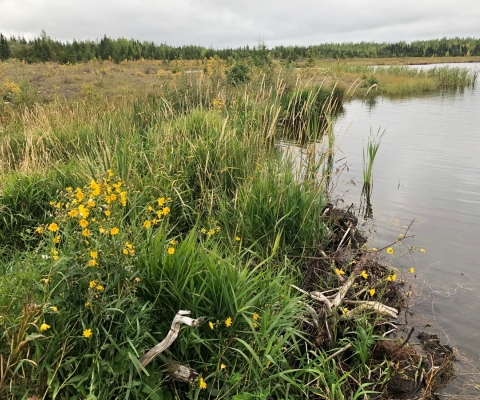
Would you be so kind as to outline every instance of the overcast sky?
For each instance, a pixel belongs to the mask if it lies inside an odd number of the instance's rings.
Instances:
[[[20,34],[28,38],[38,37],[43,28],[51,38],[66,41],[77,39],[100,39],[105,34],[112,38],[124,37],[173,45],[194,44],[217,48],[250,45],[263,41],[269,47],[280,45],[308,45],[329,42],[348,42],[371,41],[380,42],[409,41],[447,37],[480,37],[480,0],[270,0],[89,0],[0,0],[0,32],[7,36]]]

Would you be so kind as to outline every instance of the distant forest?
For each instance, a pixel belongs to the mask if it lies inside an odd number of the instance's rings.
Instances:
[[[269,49],[262,43],[251,47],[216,49],[193,45],[175,46],[124,38],[112,39],[105,35],[102,39],[93,41],[89,40],[81,41],[63,42],[50,38],[43,30],[39,37],[29,40],[19,36],[7,37],[0,33],[0,60],[15,58],[30,63],[52,61],[62,63],[86,62],[93,59],[102,60],[110,59],[117,63],[126,60],[138,60],[142,58],[152,60],[200,60],[216,56],[222,59],[247,59],[262,62],[275,59],[290,62],[301,60],[358,58],[419,57],[439,57],[480,56],[480,39],[470,38],[447,38],[423,41],[388,43],[361,42],[357,43],[330,43],[308,46],[279,46]]]

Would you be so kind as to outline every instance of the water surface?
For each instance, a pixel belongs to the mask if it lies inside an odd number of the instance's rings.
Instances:
[[[371,130],[386,129],[373,169],[373,222],[367,225],[372,235],[369,243],[373,247],[382,247],[394,241],[411,221],[416,220],[408,233],[416,235],[412,244],[425,249],[426,253],[418,253],[395,260],[395,264],[406,270],[414,265],[416,271],[415,312],[423,317],[424,328],[438,334],[463,354],[480,366],[480,223],[480,86],[478,82],[476,87],[463,90],[451,90],[423,97],[395,99],[378,98],[375,102],[352,101],[345,106],[346,113],[335,123],[337,142],[342,152],[337,152],[337,159],[344,157],[349,167],[340,176],[335,193],[343,195],[346,203],[359,203],[362,184],[362,151]],[[480,64],[459,65],[479,70]]]

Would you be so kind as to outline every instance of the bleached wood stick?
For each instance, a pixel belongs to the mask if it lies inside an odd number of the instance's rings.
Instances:
[[[176,339],[179,333],[181,325],[184,324],[193,327],[198,327],[204,320],[204,316],[197,319],[193,319],[184,315],[190,315],[191,311],[179,310],[173,320],[170,330],[165,338],[159,343],[151,349],[144,355],[139,360],[143,367],[147,365],[159,354],[166,350]]]
[[[398,318],[398,310],[392,307],[387,306],[379,302],[373,301],[352,301],[346,300],[345,303],[348,304],[357,304],[359,305],[346,313],[345,315],[347,318],[351,318],[361,313],[365,310],[373,310],[377,312],[382,315],[387,315],[393,318]]]
[[[330,313],[332,306],[330,300],[328,299],[320,292],[315,291],[310,293],[292,284],[290,286],[295,289],[302,293],[307,295],[314,299],[324,303]]]
[[[349,290],[353,284],[355,280],[360,274],[366,259],[362,258],[357,264],[346,282],[339,290],[337,294],[331,303],[332,307],[335,308],[339,306]]]

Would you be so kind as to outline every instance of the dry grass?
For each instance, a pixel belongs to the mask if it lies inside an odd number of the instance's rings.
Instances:
[[[26,64],[16,60],[9,60],[0,65],[0,95],[4,94],[3,82],[8,81],[18,82],[25,79],[36,88],[38,94],[50,100],[57,96],[68,99],[81,99],[95,94],[111,98],[120,95],[136,94],[141,95],[151,91],[172,79],[177,74],[186,70],[203,70],[204,66],[196,61],[171,62],[166,65],[161,61],[125,61],[119,64],[115,64],[111,61],[95,62],[61,65],[53,62],[32,64]]]

